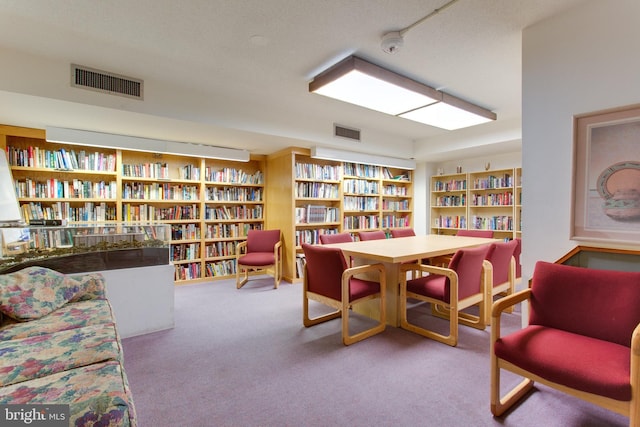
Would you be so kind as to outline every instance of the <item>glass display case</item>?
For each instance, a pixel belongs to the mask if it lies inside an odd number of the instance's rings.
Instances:
[[[169,253],[171,234],[170,225],[157,223],[101,223],[99,224],[78,224],[54,226],[33,226],[0,228],[0,236],[2,243],[0,247],[0,273],[6,273],[35,265],[51,268],[64,273],[74,273],[156,265],[169,264]]]

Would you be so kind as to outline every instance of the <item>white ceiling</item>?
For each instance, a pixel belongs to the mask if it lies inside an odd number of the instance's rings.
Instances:
[[[5,0],[0,3],[0,123],[43,128],[48,125],[242,148],[262,155],[289,146],[327,145],[352,150],[428,160],[444,160],[519,149],[521,114],[521,30],[585,0],[461,0],[407,32],[402,49],[393,55],[381,51],[380,40],[384,33],[403,29],[445,4],[446,0]],[[351,53],[496,112],[497,122],[449,132],[308,93],[308,82],[319,72]],[[69,87],[70,63],[78,64],[145,80],[143,102]],[[362,143],[352,143],[332,136],[333,122],[362,130]]]

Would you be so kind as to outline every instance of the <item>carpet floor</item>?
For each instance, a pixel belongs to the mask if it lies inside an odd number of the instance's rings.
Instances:
[[[142,427],[277,426],[457,426],[569,427],[626,426],[628,419],[538,384],[525,401],[501,418],[494,418],[489,411],[490,370],[489,361],[489,328],[483,331],[461,326],[458,347],[450,347],[398,328],[388,327],[385,332],[348,347],[342,346],[339,319],[308,328],[302,326],[302,285],[284,283],[275,291],[271,277],[259,276],[237,291],[233,280],[182,286],[175,288],[175,329],[123,339],[125,366]],[[438,327],[447,327],[443,321],[429,316],[426,308],[417,306],[411,314]],[[520,326],[520,315],[515,313],[504,316],[503,329],[508,332]],[[353,328],[363,327],[369,321],[354,314]],[[518,378],[503,374],[503,386],[514,385]]]

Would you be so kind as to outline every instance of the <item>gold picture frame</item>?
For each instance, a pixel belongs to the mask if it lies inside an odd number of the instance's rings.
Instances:
[[[640,242],[640,104],[627,106],[578,115],[574,116],[574,144],[572,217],[571,238],[577,240],[635,243]]]

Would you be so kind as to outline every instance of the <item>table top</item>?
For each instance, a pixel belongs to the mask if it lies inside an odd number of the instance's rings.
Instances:
[[[379,262],[398,263],[450,254],[454,253],[458,248],[475,247],[500,241],[500,239],[441,235],[430,234],[428,235],[394,238],[387,239],[328,244],[323,246],[340,248],[346,256],[365,258]]]

